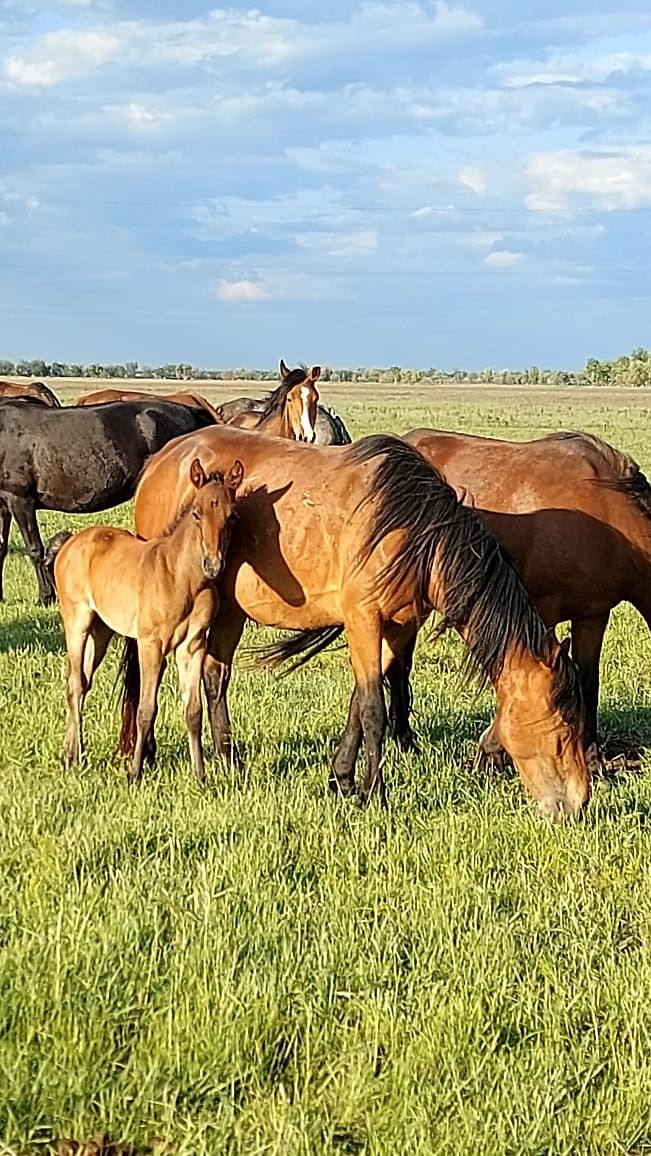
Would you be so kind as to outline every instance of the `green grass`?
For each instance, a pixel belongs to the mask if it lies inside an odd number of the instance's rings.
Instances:
[[[236,674],[231,696],[235,730],[246,760],[241,774],[212,767],[204,790],[192,782],[174,678],[168,675],[162,691],[158,768],[131,790],[114,755],[116,653],[109,654],[86,709],[87,763],[79,772],[65,773],[60,762],[64,720],[64,657],[58,613],[35,606],[35,579],[15,538],[0,615],[0,732],[2,835],[0,850],[0,1134],[9,1153],[44,1151],[55,1138],[107,1132],[115,1140],[143,1147],[161,1139],[177,1154],[457,1153],[641,1153],[651,1148],[651,767],[598,785],[583,823],[562,828],[541,821],[515,777],[477,777],[471,766],[474,739],[490,715],[492,697],[458,687],[459,642],[420,643],[415,682],[420,757],[388,751],[386,773],[391,795],[388,813],[334,801],[325,789],[328,762],[344,718],[351,681],[344,653],[327,654],[282,683],[267,675]],[[431,398],[337,401],[355,433],[424,423],[522,437],[562,427],[594,429],[651,466],[651,422],[642,406],[548,393],[529,401],[472,389],[465,401],[434,390]],[[609,631],[603,669],[603,729],[651,738],[649,633],[630,608],[622,607]],[[40,518],[46,535],[67,522],[51,514]],[[128,521],[129,509],[105,519]]]

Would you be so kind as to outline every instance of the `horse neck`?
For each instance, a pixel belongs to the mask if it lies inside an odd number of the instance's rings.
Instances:
[[[207,582],[202,567],[201,537],[196,533],[194,523],[189,510],[170,534],[155,543],[155,548],[161,558],[169,559],[169,569],[174,575],[175,585],[189,587],[192,592],[199,591]]]
[[[285,438],[293,438],[293,433],[291,430],[287,417],[286,405],[281,408],[274,411],[261,420],[255,427],[256,432],[260,432],[270,436],[275,436]]]

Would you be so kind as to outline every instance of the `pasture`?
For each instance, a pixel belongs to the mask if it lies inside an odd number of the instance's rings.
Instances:
[[[0,912],[0,1152],[44,1152],[59,1139],[105,1133],[127,1150],[210,1156],[218,1154],[555,1153],[651,1152],[651,772],[648,759],[615,762],[577,826],[553,826],[540,819],[515,776],[483,777],[472,772],[473,743],[490,717],[492,696],[458,684],[461,644],[449,635],[433,647],[421,638],[415,668],[415,712],[422,753],[405,757],[390,744],[385,772],[391,800],[387,813],[332,799],[326,787],[329,758],[344,721],[351,679],[344,651],[328,652],[283,682],[268,674],[236,673],[231,698],[234,728],[246,764],[242,773],[209,765],[204,789],[193,783],[173,669],[163,685],[158,726],[159,763],[134,790],[114,755],[119,711],[113,693],[118,651],[109,654],[85,709],[87,762],[81,771],[64,772],[61,762],[65,713],[63,640],[57,608],[37,607],[34,573],[14,533],[0,615],[0,737],[2,826]],[[322,385],[323,400],[340,410],[354,436],[376,430],[402,431],[421,424],[522,439],[560,428],[589,429],[629,452],[651,471],[651,398],[642,391],[384,388]],[[651,744],[651,639],[633,610],[621,607],[607,635],[603,668],[601,726],[613,751],[621,740]],[[40,514],[43,535],[99,520]],[[205,391],[212,402],[246,392],[243,382]],[[102,516],[108,523],[130,525],[125,507]]]

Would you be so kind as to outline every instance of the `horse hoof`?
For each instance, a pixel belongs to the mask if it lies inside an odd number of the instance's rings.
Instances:
[[[54,604],[56,601],[56,594],[53,592],[46,594],[42,594],[39,596],[38,603],[43,606],[48,606]]]
[[[420,753],[420,745],[413,731],[409,730],[402,735],[398,736],[396,740],[399,748],[403,753],[418,754]]]
[[[343,798],[350,798],[356,794],[356,789],[354,781],[349,779],[338,779],[335,773],[331,773],[328,780],[328,787],[332,793]]]

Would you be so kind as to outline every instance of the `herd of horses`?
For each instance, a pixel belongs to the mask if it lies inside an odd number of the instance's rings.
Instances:
[[[215,751],[230,762],[239,758],[229,722],[228,692],[234,657],[247,620],[291,631],[288,637],[256,651],[254,666],[301,665],[345,633],[355,683],[346,724],[333,760],[329,786],[340,795],[385,799],[381,752],[387,727],[403,751],[413,748],[410,677],[417,633],[434,610],[465,642],[468,667],[496,689],[497,714],[479,741],[478,762],[509,756],[528,791],[548,817],[578,816],[586,805],[598,760],[597,721],[600,652],[610,612],[622,599],[631,602],[651,625],[651,487],[635,462],[593,435],[560,433],[523,444],[419,428],[404,435],[374,434],[352,442],[339,417],[319,404],[319,367],[290,369],[280,361],[281,385],[265,399],[240,399],[215,408],[194,392],[162,397],[111,390],[81,398],[76,406],[61,407],[45,397],[10,396],[0,402],[0,575],[11,517],[15,516],[36,571],[43,602],[59,595],[68,655],[68,717],[64,756],[69,765],[81,758],[83,702],[113,633],[125,637],[120,752],[131,757],[130,776],[137,780],[156,752],[154,733],[158,689],[167,658],[175,653],[195,775],[205,777],[201,735],[203,685]],[[35,518],[38,507],[79,513],[105,509],[135,495],[135,534],[103,526],[57,535],[44,551]],[[567,619],[572,638],[559,645],[553,628]],[[363,743],[366,763],[361,784],[356,786],[356,762]]]

